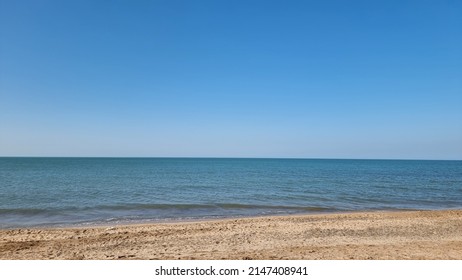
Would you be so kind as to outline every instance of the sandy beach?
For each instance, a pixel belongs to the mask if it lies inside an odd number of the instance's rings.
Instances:
[[[462,210],[446,210],[441,211],[377,212],[248,218],[179,223],[115,226],[84,228],[31,229],[0,230],[0,259],[167,259],[356,259],[462,259]]]

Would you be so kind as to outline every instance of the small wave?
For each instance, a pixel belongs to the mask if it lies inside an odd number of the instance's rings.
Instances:
[[[143,210],[205,210],[209,209],[234,210],[255,210],[259,209],[274,210],[310,211],[334,211],[339,209],[324,207],[300,206],[274,205],[242,204],[236,203],[219,203],[215,204],[131,204],[109,205],[105,205],[89,207],[78,207],[56,208],[24,208],[0,209],[0,214],[33,215],[74,212],[75,213],[79,211],[120,211]]]
[[[0,209],[0,215],[16,214],[23,215],[33,215],[44,214],[57,211],[57,210],[46,209],[32,208],[15,208],[13,209]]]
[[[290,210],[311,211],[330,211],[337,210],[334,208],[321,207],[303,206],[297,206],[275,205],[265,205],[243,204],[216,204],[216,206],[225,209],[264,209],[285,210]]]
[[[301,206],[273,205],[246,204],[232,203],[217,203],[215,204],[133,204],[111,205],[100,206],[95,208],[107,210],[144,210],[142,209],[151,210],[170,210],[174,209],[181,210],[196,210],[219,209],[228,210],[243,209],[241,210],[250,209],[263,209],[286,210],[313,211],[332,211],[338,209],[332,208],[323,207]]]

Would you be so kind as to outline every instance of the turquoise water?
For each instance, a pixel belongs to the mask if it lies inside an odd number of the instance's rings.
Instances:
[[[462,161],[348,160],[296,159],[218,159],[184,158],[0,158],[0,228],[107,224],[248,216],[352,211],[365,210],[440,209],[462,208]]]

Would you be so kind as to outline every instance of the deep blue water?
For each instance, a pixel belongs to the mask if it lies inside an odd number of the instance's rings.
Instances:
[[[89,225],[111,223],[147,222],[154,221],[266,215],[373,210],[436,209],[462,208],[462,161],[351,160],[293,159],[216,159],[194,158],[0,158],[0,228],[65,225]]]

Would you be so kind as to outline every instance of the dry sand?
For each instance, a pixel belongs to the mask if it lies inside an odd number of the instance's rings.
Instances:
[[[458,259],[462,259],[462,210],[442,211],[380,212],[294,216],[250,218],[167,224],[135,225],[109,227],[45,229],[0,230],[0,259]]]

